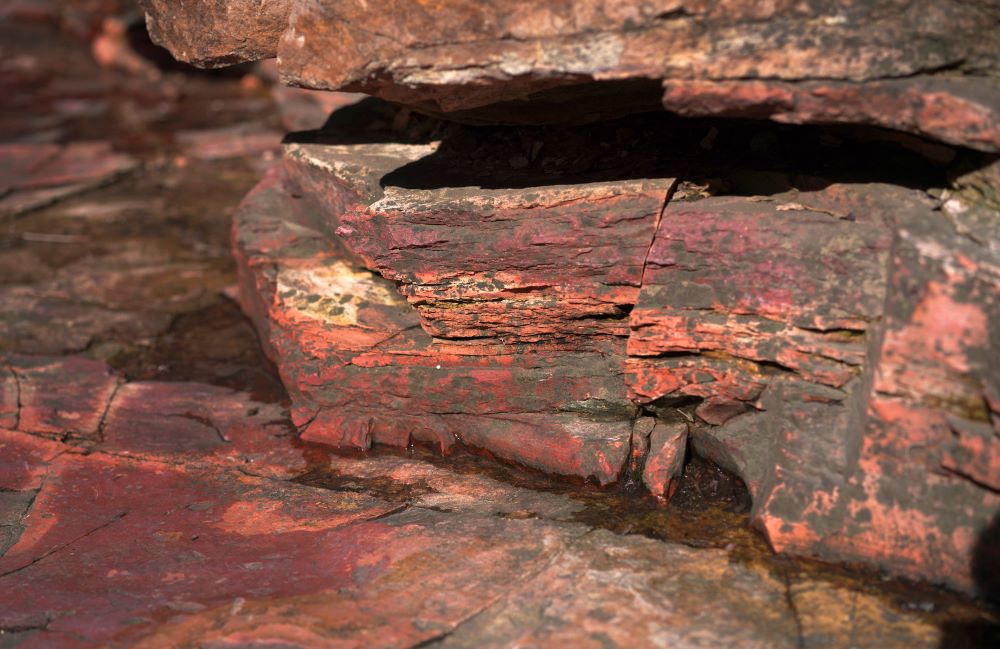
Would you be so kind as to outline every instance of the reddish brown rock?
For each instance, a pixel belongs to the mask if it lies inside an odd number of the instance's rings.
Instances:
[[[671,422],[659,421],[649,434],[649,451],[646,457],[642,475],[643,482],[651,493],[661,499],[670,499],[677,487],[683,471],[688,437],[688,424],[681,422]]]
[[[434,468],[415,458],[332,459],[331,466],[341,472],[344,488],[329,490],[183,466],[109,456],[98,451],[82,457],[65,446],[18,433],[0,434],[1,461],[18,456],[37,474],[50,476],[17,519],[24,529],[0,562],[0,619],[6,639],[27,647],[119,645],[157,647],[234,643],[313,647],[336,641],[347,646],[414,646],[431,641],[453,646],[566,646],[589,646],[612,639],[617,644],[638,646],[707,641],[720,645],[825,646],[831,638],[850,637],[855,646],[936,647],[943,636],[926,611],[905,609],[889,599],[797,573],[776,574],[764,564],[736,561],[723,550],[702,549],[550,521],[554,517],[569,517],[581,505],[571,498],[519,489],[478,476]],[[366,480],[420,485],[425,491],[409,509],[362,494]],[[525,518],[524,507],[538,516]]]
[[[918,193],[882,186],[832,186],[820,192],[757,198],[714,198],[669,204],[648,257],[639,303],[632,312],[627,379],[632,395],[642,402],[693,397],[699,400],[691,438],[696,451],[743,477],[754,498],[753,520],[777,550],[871,563],[896,574],[939,581],[967,590],[974,586],[969,564],[975,543],[1000,501],[994,485],[996,443],[990,397],[998,379],[987,359],[996,356],[995,337],[988,331],[1000,293],[996,280],[996,250],[990,247],[992,222],[963,198],[951,198],[940,213]]]
[[[989,242],[997,240],[996,218],[980,218],[992,210],[960,194],[947,200],[939,213],[911,214],[901,222],[892,250],[884,318],[869,353],[867,373],[857,392],[840,445],[838,477],[803,487],[786,462],[757,519],[777,548],[874,562],[896,573],[939,580],[967,590],[984,577],[972,574],[969,560],[973,552],[997,552],[984,531],[1000,505],[996,484],[998,450],[996,392],[1000,379],[996,367],[1000,287],[997,248]],[[791,430],[783,444],[790,459],[810,443]],[[973,222],[979,226],[977,238],[962,234]]]
[[[0,429],[0,490],[9,491],[26,491],[37,490],[41,485],[47,469],[47,464],[57,456],[65,451],[66,447],[57,442],[9,430]]]
[[[109,404],[119,385],[119,380],[110,374],[103,363],[77,357],[52,358],[40,357],[12,356],[2,359],[7,375],[0,374],[3,384],[0,393],[4,400],[0,405],[0,413],[8,413],[5,419],[18,430],[44,436],[95,441],[99,438],[104,417]]]
[[[263,597],[306,592],[350,580],[349,553],[333,549],[354,545],[347,537],[336,539],[338,529],[388,512],[395,507],[357,493],[324,493],[322,499],[311,489],[250,478],[221,477],[156,463],[129,462],[103,456],[66,454],[50,465],[51,483],[37,495],[21,538],[0,560],[0,578],[8,585],[0,591],[3,628],[21,629],[44,628],[31,642],[40,647],[61,641],[75,647],[104,644],[143,617],[142,628],[177,611],[201,610],[207,606],[227,604],[252,590]],[[361,528],[352,533],[377,539],[378,530]],[[308,538],[313,551],[303,554],[301,544]],[[82,596],[88,604],[85,610],[78,607]]]
[[[293,0],[140,0],[146,12],[147,28],[154,41],[169,48],[174,56],[180,60],[208,67],[215,67],[273,56],[275,44],[286,27]]]
[[[636,301],[643,262],[657,219],[675,179],[618,181],[494,190],[459,185],[432,189],[408,189],[405,165],[416,166],[424,159],[441,158],[412,181],[416,183],[455,168],[447,154],[438,154],[437,145],[384,144],[340,146],[300,144],[287,149],[291,181],[301,193],[315,197],[328,211],[327,222],[367,267],[400,284],[400,291],[421,315],[422,328],[434,337],[456,339],[495,339],[508,344],[575,337],[627,336],[626,312]],[[356,205],[337,206],[343,186],[359,192]],[[396,177],[401,186],[372,187],[374,179]],[[493,180],[503,186],[502,171]]]
[[[421,329],[417,314],[391,283],[361,266],[333,235],[324,235],[325,219],[336,218],[337,212],[320,211],[283,190],[278,175],[273,173],[247,198],[235,223],[235,247],[241,275],[241,298],[248,313],[253,317],[293,399],[293,419],[304,428],[303,438],[335,445],[367,448],[374,442],[406,447],[413,440],[447,449],[459,440],[488,450],[501,457],[555,473],[594,478],[603,484],[616,480],[626,461],[634,409],[625,397],[620,369],[624,340],[595,340],[586,352],[559,347],[506,346],[501,343],[436,340]],[[329,184],[325,199],[349,208],[359,196],[337,184]]]
[[[151,32],[180,58],[206,65],[277,56],[283,78],[294,85],[320,89],[361,91],[424,110],[489,121],[578,121],[603,115],[648,110],[655,105],[658,79],[666,83],[665,107],[687,113],[771,117],[788,121],[871,123],[991,151],[1000,150],[999,87],[992,81],[1000,56],[991,32],[998,15],[995,6],[960,2],[875,0],[832,6],[827,3],[679,2],[668,0],[567,2],[563,1],[482,3],[454,0],[430,6],[414,0],[399,0],[387,6],[352,0],[294,0],[264,4],[205,0],[181,5],[155,1],[148,5]]]
[[[73,194],[105,184],[136,168],[139,162],[128,154],[114,152],[108,142],[76,142],[67,145],[45,144],[0,144],[0,216],[16,214],[47,205]]]
[[[750,407],[771,379],[789,372],[816,384],[839,388],[856,375],[865,355],[864,331],[880,315],[884,296],[884,265],[892,234],[892,210],[922,205],[919,194],[885,186],[833,186],[819,192],[796,192],[756,198],[723,197],[692,201],[674,200],[666,208],[647,260],[639,302],[630,317],[628,376],[630,393],[641,402],[682,395],[704,399],[698,414],[710,424],[720,424]]]
[[[238,126],[192,131],[183,131],[176,134],[176,140],[184,155],[201,160],[216,160],[230,158],[243,158],[255,156],[268,156],[268,160],[280,150],[282,134],[261,124],[243,124]]]
[[[287,421],[285,411],[275,404],[262,403],[245,394],[222,387],[188,382],[162,382],[144,381],[122,385],[107,411],[100,447],[102,451],[174,462],[180,461],[225,467],[238,467],[246,473],[271,477],[290,478],[302,473],[306,467],[302,452],[290,445],[294,430]]]
[[[916,81],[905,79],[874,80],[864,84],[833,81],[786,82],[771,80],[733,81],[698,80],[670,80],[665,82],[663,104],[670,111],[687,116],[716,116],[752,118],[765,118],[784,123],[842,123],[869,124],[898,130],[953,144],[995,151],[1000,138],[1000,124],[996,112],[1000,102],[1000,88],[976,78],[928,77]]]

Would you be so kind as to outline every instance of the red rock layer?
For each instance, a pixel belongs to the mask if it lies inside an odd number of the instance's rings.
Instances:
[[[339,446],[367,447],[374,442],[406,447],[412,441],[436,444],[444,451],[459,440],[502,457],[554,473],[593,478],[603,484],[616,480],[626,462],[635,407],[626,399],[621,367],[624,354],[624,338],[600,337],[586,345],[520,345],[435,339],[422,329],[416,312],[390,282],[360,265],[337,238],[323,233],[334,211],[322,211],[282,187],[282,172],[274,171],[244,202],[234,226],[243,304],[256,323],[294,401],[293,418],[304,429],[303,438]],[[328,182],[323,196],[349,211],[361,198],[341,182]]]
[[[627,311],[637,301],[642,265],[657,220],[674,179],[599,182],[518,189],[484,189],[476,187],[413,189],[390,186],[375,191],[361,187],[359,177],[383,177],[406,164],[435,154],[436,145],[371,144],[346,147],[319,145],[290,145],[287,154],[294,179],[305,175],[298,190],[326,204],[329,225],[367,267],[396,282],[409,303],[417,307],[424,330],[435,337],[453,339],[495,339],[507,344],[571,338],[589,340],[594,336],[627,336]],[[371,196],[355,208],[340,206],[331,185],[355,187]]]
[[[460,441],[541,470],[611,482],[629,469],[657,496],[670,497],[690,439],[696,451],[741,476],[754,495],[754,521],[777,549],[870,563],[903,574],[972,588],[968,562],[974,540],[996,506],[995,377],[969,359],[987,358],[996,347],[987,333],[996,303],[996,250],[967,236],[991,210],[950,201],[943,213],[921,192],[880,184],[832,184],[821,190],[703,198],[683,187],[660,211],[674,180],[583,183],[569,186],[476,188],[433,173],[452,154],[434,145],[380,144],[289,144],[284,161],[246,200],[234,227],[243,298],[286,382],[304,438],[345,447],[425,442],[446,450]],[[693,401],[690,423],[667,413]],[[641,406],[662,418],[637,418]]]
[[[431,112],[495,122],[567,122],[656,107],[659,80],[667,86],[662,106],[688,114],[734,114],[796,122],[877,124],[983,150],[1000,151],[1000,88],[995,81],[1000,53],[994,34],[999,9],[993,4],[952,1],[867,0],[845,3],[678,0],[500,1],[449,0],[431,5],[417,0],[374,3],[357,0],[284,0],[260,4],[241,0],[190,0],[180,3],[151,0],[147,4],[151,34],[181,59],[211,66],[277,55],[282,77],[293,85],[319,89],[360,91]]]
[[[638,306],[632,311],[626,378],[632,396],[641,403],[691,397],[699,399],[692,435],[695,450],[744,477],[754,498],[753,520],[776,549],[871,563],[897,574],[941,580],[966,590],[974,586],[969,564],[976,540],[1000,504],[995,482],[998,471],[996,372],[987,359],[996,356],[998,288],[996,250],[956,231],[956,218],[977,212],[967,204],[952,198],[941,213],[921,193],[878,185],[833,185],[823,191],[672,202],[666,209],[648,259]],[[992,231],[983,218],[965,231]]]

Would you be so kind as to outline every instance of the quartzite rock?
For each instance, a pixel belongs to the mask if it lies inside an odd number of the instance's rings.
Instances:
[[[777,548],[877,563],[897,574],[936,578],[968,590],[985,575],[969,573],[972,552],[997,553],[996,540],[983,532],[1000,505],[997,477],[1000,473],[1000,374],[996,365],[1000,344],[1000,250],[995,209],[960,194],[946,200],[938,212],[902,213],[891,252],[883,319],[870,346],[865,373],[840,420],[848,425],[829,448],[828,472],[802,470],[798,458],[823,466],[816,452],[821,428],[787,427],[773,485],[758,509],[757,520]]]
[[[666,209],[648,259],[638,306],[632,312],[626,377],[632,395],[641,402],[690,397],[700,399],[692,435],[695,450],[742,476],[754,497],[753,519],[776,549],[872,563],[897,574],[943,581],[963,589],[973,588],[969,562],[977,539],[1000,503],[994,482],[998,473],[995,398],[997,374],[989,359],[996,357],[998,336],[989,329],[998,319],[997,249],[959,232],[975,232],[985,241],[995,241],[994,226],[963,198],[951,198],[939,212],[923,194],[884,185],[834,185],[824,190],[766,197],[732,197],[672,202]]]
[[[891,210],[920,202],[918,193],[887,186],[835,185],[819,192],[794,192],[763,197],[722,197],[691,201],[678,197],[666,207],[648,257],[638,304],[630,316],[628,379],[631,394],[640,401],[683,396],[703,398],[698,415],[708,423],[719,424],[747,409],[773,377],[792,371],[808,381],[838,389],[857,373],[865,354],[864,333],[869,323],[880,315],[885,294],[884,269],[892,234]]]
[[[351,145],[329,133],[286,145],[285,161],[248,197],[234,227],[244,307],[254,318],[292,396],[294,418],[308,440],[364,448],[375,442],[403,446],[417,440],[447,449],[459,440],[507,459],[555,473],[615,481],[626,468],[656,496],[670,497],[690,439],[696,451],[741,476],[754,496],[753,519],[777,549],[871,563],[904,574],[970,589],[969,553],[995,502],[995,443],[987,420],[923,401],[938,414],[881,443],[878,377],[897,361],[879,356],[897,287],[885,275],[891,259],[904,277],[923,275],[919,254],[899,257],[912,227],[941,228],[947,222],[926,193],[883,184],[838,184],[761,196],[702,196],[670,179],[628,179],[533,186],[489,155],[463,159],[451,142],[403,144],[383,132]],[[900,472],[894,457],[930,439],[943,450],[911,467],[913,484],[929,464],[944,476],[900,494],[868,530],[886,540],[858,547],[845,540],[874,516],[872,509]],[[978,264],[970,311],[996,302],[991,276],[996,250],[977,243],[961,262]],[[944,395],[969,383],[966,366],[955,363],[936,387],[922,389]],[[666,411],[696,399],[694,421],[682,422]],[[924,353],[927,378],[950,366],[948,360]],[[984,377],[961,403],[987,398],[993,389]],[[949,242],[911,244],[923,256]],[[927,524],[942,533],[920,546]],[[638,417],[640,406],[661,414],[662,420]],[[479,175],[461,169],[468,159],[481,167]],[[990,343],[980,341],[980,356],[989,357]]]
[[[327,209],[327,224],[368,267],[400,285],[401,292],[420,314],[423,329],[435,337],[453,339],[496,339],[509,345],[543,340],[603,336],[627,336],[627,310],[636,302],[643,264],[659,214],[674,183],[673,178],[599,182],[514,189],[488,189],[466,186],[414,189],[387,184],[407,182],[404,166],[437,155],[437,145],[372,144],[343,146],[306,144],[287,147],[290,179],[308,178],[295,187],[304,195],[313,197]],[[441,178],[456,166],[445,155],[432,166],[420,175]],[[339,206],[341,187],[350,187],[359,193],[356,206]],[[503,178],[498,174],[493,180],[502,186]],[[386,178],[384,189],[374,182]]]
[[[562,344],[509,346],[491,341],[451,341],[433,338],[420,327],[420,318],[392,283],[360,265],[336,236],[322,234],[339,212],[320,210],[284,190],[277,170],[267,177],[243,204],[233,230],[245,309],[254,319],[292,397],[294,421],[304,427],[303,438],[339,446],[369,447],[374,441],[403,447],[416,440],[447,449],[459,440],[505,458],[555,473],[596,478],[601,484],[615,481],[626,462],[634,408],[626,398],[621,366],[624,355],[624,339],[611,337],[587,342],[587,349]],[[325,199],[345,210],[365,208],[360,194],[335,181],[338,176],[330,170]],[[362,159],[347,161],[346,166],[362,164]]]
[[[373,3],[356,0],[294,0],[266,3],[214,0],[178,3],[147,2],[152,35],[180,58],[207,66],[277,56],[284,81],[309,88],[361,91],[432,112],[444,112],[487,121],[579,121],[589,116],[653,108],[657,102],[657,79],[665,84],[662,106],[688,114],[736,115],[796,122],[838,122],[876,124],[988,151],[1000,151],[1000,88],[995,80],[1000,54],[994,34],[1000,12],[993,3],[875,0],[851,3],[797,2],[759,3],[741,0],[720,3],[701,0],[592,0],[588,2],[510,0],[488,3],[454,0],[431,5],[413,0]]]

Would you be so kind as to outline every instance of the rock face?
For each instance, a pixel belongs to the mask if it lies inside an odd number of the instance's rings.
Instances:
[[[988,358],[996,357],[997,255],[992,207],[967,192],[942,199],[896,185],[802,179],[781,192],[771,173],[756,174],[760,194],[712,192],[660,170],[628,162],[591,164],[589,172],[547,180],[504,151],[490,131],[414,123],[411,133],[446,128],[443,142],[354,125],[350,131],[328,130],[286,145],[283,160],[245,201],[233,226],[243,301],[293,397],[293,417],[306,439],[343,447],[427,443],[445,452],[459,442],[543,471],[607,483],[636,479],[657,496],[669,499],[690,448],[743,478],[755,500],[751,520],[778,550],[870,563],[899,574],[973,588],[968,558],[1000,499],[996,491],[996,385]],[[524,141],[524,147],[572,158],[562,136]],[[344,110],[378,113],[377,103]],[[735,188],[743,171],[726,171]]]
[[[170,44],[171,52],[180,60],[210,67],[215,67],[268,58],[274,55],[274,46],[287,25],[287,19],[293,0],[156,0],[139,0],[146,11],[148,31],[157,42]]]
[[[296,186],[295,174],[323,172],[326,178],[323,200],[342,205],[345,211],[364,212],[372,196],[353,192],[368,172],[367,161],[399,163],[400,145],[358,145],[358,156],[345,165],[323,164],[309,157],[309,148],[293,144],[286,149],[285,171],[267,178],[245,202],[237,218],[235,233],[243,303],[258,325],[295,401],[293,417],[304,429],[303,438],[341,446],[368,447],[375,442],[407,447],[411,440],[434,444],[447,451],[457,440],[545,471],[594,479],[603,484],[616,481],[625,465],[636,407],[626,398],[622,372],[626,341],[620,335],[595,336],[572,341],[506,342],[502,340],[435,338],[421,327],[421,317],[391,282],[366,268],[328,229],[340,221],[338,213],[324,212],[304,198],[297,199],[281,182]],[[458,294],[458,323],[475,322],[476,299],[495,301],[505,288],[498,282],[470,281],[471,294]],[[472,315],[460,313],[465,300]],[[449,331],[460,331],[456,325],[440,326]]]
[[[146,0],[151,35],[180,58],[206,67],[277,56],[283,79],[292,84],[316,89],[361,91],[435,113],[449,113],[469,119],[514,122],[581,120],[661,106],[686,115],[734,115],[790,122],[841,122],[875,124],[989,151],[1000,151],[1000,85],[996,83],[1000,49],[993,35],[1000,18],[1000,9],[993,3],[875,0],[833,5],[823,2],[680,1],[674,0],[506,1],[487,3],[453,0],[432,5],[414,0],[396,0],[388,5],[354,0],[189,0],[181,3]]]
[[[870,564],[898,574],[973,590],[972,556],[1000,502],[1000,381],[993,361],[1000,352],[1000,259],[995,155],[1000,149],[1000,46],[993,36],[1000,21],[997,3],[866,0],[850,3],[505,0],[497,3],[327,0],[151,2],[146,3],[152,35],[184,59],[209,67],[273,56],[283,81],[304,88],[368,93],[405,107],[365,100],[336,112],[324,130],[287,140],[281,161],[245,200],[233,225],[242,303],[283,377],[303,439],[343,447],[430,444],[445,453],[460,443],[536,469],[604,484],[639,482],[661,499],[669,499],[691,451],[740,476],[753,496],[752,522],[777,550]],[[787,129],[679,119],[675,116],[769,119],[784,124],[851,124],[854,129]],[[869,159],[863,138],[895,141],[912,152]],[[641,110],[662,121],[660,131],[643,132]],[[632,122],[593,122],[626,113]],[[979,171],[955,178],[964,163]]]

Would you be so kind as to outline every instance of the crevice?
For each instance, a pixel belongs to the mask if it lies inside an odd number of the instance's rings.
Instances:
[[[188,419],[196,422],[214,431],[219,440],[223,443],[228,444],[232,442],[215,423],[211,418],[189,412],[166,415],[169,417]]]
[[[941,467],[941,470],[946,474],[967,481],[975,486],[995,494],[1000,494],[1000,490],[994,485],[986,482],[968,472],[963,471],[959,468]]]
[[[19,430],[20,426],[21,413],[22,409],[22,391],[20,377],[12,365],[6,365],[5,366],[12,376],[15,390],[15,409],[13,430]]]
[[[783,561],[779,569],[784,583],[784,596],[788,609],[792,616],[796,627],[797,642],[796,643],[797,649],[806,649],[806,644],[804,632],[804,627],[796,601],[792,591],[792,582],[791,573],[789,568]]]
[[[676,191],[686,175],[686,171],[673,180],[673,181],[667,189],[661,206],[654,221],[653,229],[650,237],[650,241],[643,259],[639,281],[639,292],[640,298],[644,282],[650,254],[655,243],[660,226],[666,210]]]
[[[367,522],[379,521],[403,512],[414,506],[409,503],[405,503],[400,505],[378,515],[364,520]]]
[[[51,549],[40,556],[33,559],[26,564],[3,573],[0,573],[0,579],[4,578],[22,571],[56,553],[101,530],[120,520],[126,516],[128,511],[118,514],[110,520],[67,542],[63,544]]]
[[[119,391],[126,382],[120,381],[116,383],[116,384],[106,403],[98,422],[96,431],[99,444],[103,444],[105,440],[104,433],[107,418],[109,414],[114,401]]]
[[[376,350],[407,332],[422,328],[421,327],[420,323],[408,326],[392,334],[376,343],[367,349],[365,353],[369,353]],[[344,365],[348,365],[351,363],[347,363]]]

